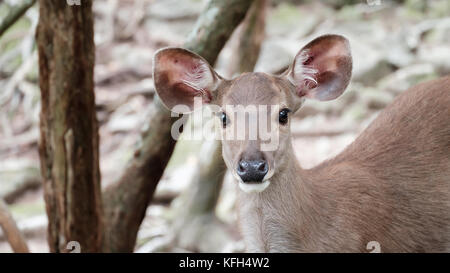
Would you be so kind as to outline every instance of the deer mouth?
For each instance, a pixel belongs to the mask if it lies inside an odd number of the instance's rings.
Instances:
[[[264,180],[266,181],[258,182],[247,182],[239,181],[239,188],[243,191],[247,193],[260,193],[264,191],[270,184],[270,180]]]
[[[272,168],[270,168],[269,172],[265,175],[262,181],[245,181],[234,171],[231,172],[234,177],[238,182],[239,187],[243,192],[248,193],[260,193],[267,189],[271,182],[270,179],[273,175],[274,173]]]

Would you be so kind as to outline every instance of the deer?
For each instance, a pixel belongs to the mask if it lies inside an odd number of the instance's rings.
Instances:
[[[299,110],[306,100],[330,101],[341,96],[350,82],[352,71],[352,59],[349,41],[341,35],[329,34],[313,39],[298,52],[289,68],[283,74],[275,75],[259,72],[245,73],[231,79],[223,78],[200,56],[186,49],[171,47],[160,49],[154,54],[153,73],[156,92],[167,109],[175,109],[177,105],[185,105],[181,114],[187,114],[199,108],[194,102],[199,99],[204,104],[217,106],[220,111],[217,116],[223,132],[243,129],[234,127],[236,113],[229,113],[226,106],[275,105],[264,114],[268,122],[277,124],[278,144],[276,149],[261,149],[266,140],[257,137],[250,140],[245,133],[243,139],[222,139],[223,158],[237,185],[237,206],[239,227],[248,252],[367,252],[370,241],[379,244],[380,252],[450,252],[450,75],[419,84],[398,95],[356,139],[337,155],[310,169],[301,168],[294,153],[290,129],[292,114]]]

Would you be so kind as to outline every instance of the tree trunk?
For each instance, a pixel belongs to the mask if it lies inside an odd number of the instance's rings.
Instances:
[[[134,248],[137,232],[145,214],[146,209],[151,200],[157,184],[160,179],[173,151],[176,142],[170,134],[172,125],[176,119],[170,117],[170,113],[156,97],[152,105],[153,113],[150,119],[148,129],[143,133],[141,146],[137,149],[133,158],[117,183],[112,185],[105,190],[103,199],[105,212],[104,218],[106,223],[105,227],[103,251],[108,252],[131,252]],[[189,37],[185,47],[197,53],[213,64],[222,48],[234,30],[242,20],[253,0],[211,0],[206,9],[199,18],[195,28]]]
[[[95,54],[92,6],[92,0],[83,1],[80,6],[71,6],[60,0],[40,0],[40,15],[37,33],[40,77],[39,81],[41,92],[40,136],[39,149],[47,213],[49,221],[48,232],[48,243],[52,252],[66,252],[67,242],[76,241],[80,244],[82,252],[97,252],[101,250],[102,229],[98,137],[98,127],[96,118],[93,73]]]
[[[103,243],[103,252],[132,252],[134,249],[137,233],[141,223],[145,215],[146,209],[152,197],[158,182],[172,153],[176,141],[171,136],[170,132],[171,128],[169,125],[173,123],[175,119],[171,118],[170,112],[160,103],[154,102],[148,129],[142,134],[142,138],[141,147],[137,149],[132,159],[118,183],[111,186],[106,189],[103,195],[104,208],[105,212],[105,229]],[[154,100],[159,100],[156,96]]]

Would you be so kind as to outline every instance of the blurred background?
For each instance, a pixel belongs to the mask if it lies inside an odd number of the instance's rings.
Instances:
[[[289,66],[299,49],[317,36],[329,33],[344,35],[350,40],[354,64],[352,81],[344,95],[337,100],[328,102],[307,101],[303,108],[295,114],[292,124],[293,141],[297,156],[303,168],[310,168],[342,151],[398,94],[414,84],[448,74],[450,70],[450,0],[406,0],[402,1],[372,0],[363,1],[351,0],[312,1],[305,0],[263,0],[255,14],[264,13],[255,22],[247,17],[247,28],[242,25],[235,31],[220,54],[215,66],[220,75],[230,77],[250,68],[239,67],[249,55],[237,54],[250,26],[257,34],[255,48],[250,47],[250,52],[258,52],[253,70],[271,73],[280,73]],[[115,182],[133,155],[150,114],[150,106],[155,92],[152,77],[152,58],[155,51],[162,47],[183,45],[208,1],[202,0],[95,0],[93,4],[95,28],[96,62],[94,72],[97,117],[99,122],[101,183],[103,188]],[[36,3],[13,25],[0,35],[0,195],[16,222],[32,252],[48,252],[46,215],[38,153],[40,100],[37,49],[35,39],[35,31],[39,16],[39,7]],[[225,173],[222,189],[212,200],[208,208],[215,217],[203,217],[186,212],[190,207],[185,200],[191,199],[200,167],[208,164],[207,155],[214,152],[214,143],[182,139],[178,143],[140,226],[135,247],[136,252],[208,251],[217,252],[239,252],[245,250],[236,225],[235,182]],[[0,23],[4,20],[22,0],[2,0],[0,4]],[[0,229],[0,252],[12,252],[4,233]],[[180,222],[181,215],[190,215]]]

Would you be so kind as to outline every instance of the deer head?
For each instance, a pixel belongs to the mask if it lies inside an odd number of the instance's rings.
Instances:
[[[323,101],[332,100],[342,95],[350,80],[352,67],[352,60],[348,41],[344,37],[336,35],[326,35],[313,40],[299,51],[290,67],[281,75],[271,75],[263,73],[246,73],[230,80],[224,79],[201,57],[190,51],[180,48],[165,48],[158,51],[154,58],[154,78],[156,91],[162,101],[168,108],[178,112],[186,113],[195,110],[194,98],[200,99],[203,103],[218,106],[218,119],[222,128],[223,157],[228,168],[239,182],[240,188],[245,191],[262,191],[269,186],[271,177],[282,170],[288,160],[293,160],[288,155],[292,153],[290,138],[290,116],[300,108],[306,98]],[[261,126],[268,129],[265,135],[260,131]],[[184,105],[179,109],[176,105]]]

